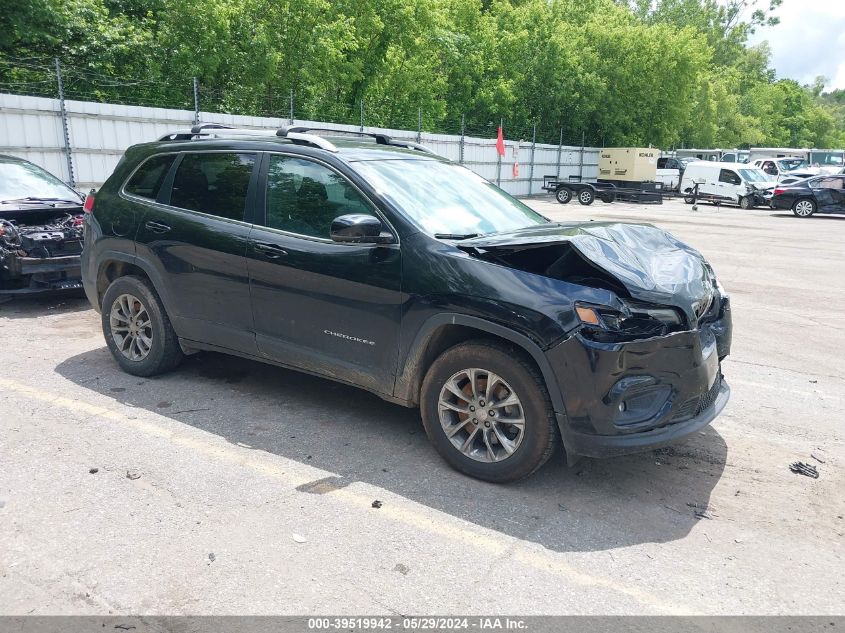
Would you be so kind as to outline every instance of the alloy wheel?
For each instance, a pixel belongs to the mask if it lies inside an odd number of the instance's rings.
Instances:
[[[523,440],[525,427],[525,414],[519,396],[503,378],[488,370],[477,368],[468,368],[453,374],[444,384],[439,395],[438,409],[441,425],[447,437],[454,447],[467,457],[480,462],[498,462],[508,458],[517,450]]]
[[[130,294],[121,294],[115,300],[112,305],[109,316],[109,322],[112,339],[123,356],[132,361],[142,361],[148,356],[152,348],[153,336],[151,320],[146,308],[138,298]]]
[[[807,217],[813,214],[813,205],[811,201],[805,200],[801,200],[796,203],[794,209],[797,216],[803,217]]]

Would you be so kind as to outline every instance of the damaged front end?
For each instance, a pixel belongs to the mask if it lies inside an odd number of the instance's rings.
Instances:
[[[0,220],[0,294],[21,294],[57,290],[76,289],[81,287],[80,259],[83,243],[83,217],[80,208],[41,211],[27,210],[18,214],[4,213]]]
[[[721,374],[721,360],[730,353],[731,329],[730,300],[702,255],[655,226],[592,222],[574,225],[548,225],[506,235],[494,235],[462,241],[458,246],[478,258],[585,287],[584,298],[567,297],[575,314],[568,335],[545,351],[557,378],[566,410],[557,412],[564,442],[570,453],[600,457],[653,448],[699,429],[714,419],[727,403],[730,391]],[[597,303],[595,289],[603,290],[601,303]]]

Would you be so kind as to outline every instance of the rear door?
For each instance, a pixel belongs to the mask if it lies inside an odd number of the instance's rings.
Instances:
[[[249,295],[249,283],[245,256],[252,224],[248,211],[255,196],[257,154],[249,152],[207,151],[179,153],[155,205],[149,205],[139,224],[136,238],[138,258],[152,264],[164,290],[170,317],[179,337],[247,353],[256,353]]]
[[[819,210],[830,212],[837,212],[841,210],[845,210],[845,199],[843,199],[842,183],[842,179],[838,177],[825,177],[808,181],[813,193]]]
[[[357,384],[381,393],[391,394],[396,370],[401,298],[401,257],[398,243],[380,245],[335,243],[330,238],[330,223],[336,216],[359,213],[380,217],[386,229],[390,230],[384,218],[369,199],[340,172],[327,164],[299,156],[272,153],[264,157],[260,205],[263,210],[263,226],[255,226],[248,253],[252,304],[257,344],[261,354],[276,361]]]

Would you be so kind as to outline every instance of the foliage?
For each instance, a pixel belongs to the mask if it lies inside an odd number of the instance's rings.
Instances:
[[[52,58],[61,58],[67,93],[74,98],[192,108],[192,76],[199,79],[202,109],[288,117],[292,95],[296,118],[358,123],[363,114],[368,125],[415,128],[421,118],[424,129],[460,133],[463,116],[467,133],[491,135],[502,119],[508,136],[530,140],[536,124],[537,139],[548,141],[607,145],[676,145],[723,146],[771,145],[831,147],[845,145],[845,92],[823,93],[824,81],[805,87],[774,75],[767,46],[747,47],[747,36],[757,27],[774,24],[780,0],[31,0],[14,2],[0,13],[0,90],[53,95]]]

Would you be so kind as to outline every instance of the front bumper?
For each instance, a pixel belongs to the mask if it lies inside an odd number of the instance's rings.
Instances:
[[[721,373],[721,360],[729,353],[732,329],[729,301],[723,298],[717,317],[693,330],[625,343],[598,343],[577,334],[546,352],[556,376],[566,411],[556,413],[567,452],[596,458],[646,450],[673,441],[706,426],[724,409],[731,392]]]
[[[82,287],[80,260],[80,255],[76,254],[45,258],[37,258],[14,256],[6,256],[3,261],[3,269],[0,278],[0,294],[28,294],[61,290],[74,290]]]

